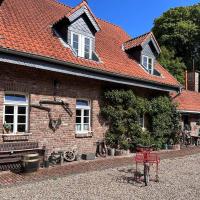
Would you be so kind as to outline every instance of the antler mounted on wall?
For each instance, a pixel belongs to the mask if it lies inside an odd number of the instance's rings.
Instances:
[[[51,109],[42,105],[43,104],[57,105],[61,105],[64,109],[70,116],[71,117],[73,113],[72,112],[69,108],[69,104],[64,102],[65,101],[59,100],[60,101],[56,100],[52,101],[46,100],[44,100],[39,102],[39,105],[32,104],[31,107],[33,107],[39,109],[44,110],[48,112],[49,122],[49,129],[50,127],[53,131],[54,133],[58,128],[59,130],[60,125],[62,124],[62,120],[61,119],[62,115],[60,114],[58,118],[59,119],[54,119],[52,118]]]

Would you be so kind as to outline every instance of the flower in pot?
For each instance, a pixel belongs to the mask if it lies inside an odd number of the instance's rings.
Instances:
[[[129,152],[130,144],[128,138],[124,137],[121,137],[119,143],[120,149],[122,150],[122,154],[127,155]]]
[[[3,125],[3,130],[4,128],[5,133],[10,133],[11,129],[11,125],[6,123],[6,121]]]

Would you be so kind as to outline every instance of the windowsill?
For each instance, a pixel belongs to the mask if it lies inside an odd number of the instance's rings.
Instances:
[[[9,133],[7,134],[0,134],[0,136],[14,136],[12,137],[17,136],[28,136],[33,134],[31,133]]]
[[[75,134],[75,137],[78,138],[88,138],[93,136],[93,132],[91,131],[89,132],[80,132]]]

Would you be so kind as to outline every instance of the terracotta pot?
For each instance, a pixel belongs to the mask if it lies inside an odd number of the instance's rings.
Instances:
[[[176,145],[172,145],[172,149],[175,150],[180,150],[180,144],[174,144]]]
[[[115,149],[113,148],[108,148],[108,155],[111,156],[115,156]]]
[[[116,149],[115,152],[115,156],[121,156],[122,154],[122,150]]]

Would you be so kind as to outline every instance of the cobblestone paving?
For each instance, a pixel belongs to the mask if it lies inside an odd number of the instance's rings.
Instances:
[[[135,169],[134,165],[108,169],[106,170],[89,172],[82,174],[77,174],[68,176],[61,178],[56,178],[18,186],[0,189],[1,200],[9,200],[13,199],[18,200],[37,200],[41,199],[48,200],[89,200],[108,200],[112,199],[119,200],[117,199],[144,200],[183,200],[181,199],[200,200],[200,194],[200,154],[196,154],[194,155],[190,155],[180,158],[173,158],[162,160],[160,166],[160,182],[158,183],[151,181],[149,186],[145,187],[143,181],[136,183],[133,179],[133,172]]]

